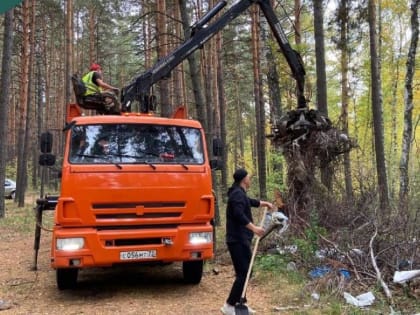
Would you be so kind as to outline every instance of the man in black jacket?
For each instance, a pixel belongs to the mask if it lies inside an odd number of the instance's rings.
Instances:
[[[239,303],[244,286],[252,254],[251,247],[252,238],[254,234],[261,236],[264,234],[264,229],[254,224],[251,209],[251,207],[267,207],[273,210],[273,206],[270,202],[249,198],[246,192],[250,186],[250,177],[245,169],[237,169],[233,175],[234,181],[233,185],[228,189],[228,202],[226,212],[226,242],[232,261],[236,275],[236,277],[231,289],[229,296],[220,311],[226,315],[235,315],[235,310],[234,306]],[[248,307],[249,313],[255,313],[252,309]]]

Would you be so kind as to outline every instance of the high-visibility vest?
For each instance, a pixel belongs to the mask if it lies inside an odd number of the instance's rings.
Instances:
[[[96,71],[91,71],[84,75],[82,79],[86,87],[86,91],[84,95],[89,95],[97,93],[99,93],[102,91],[101,87],[97,85],[92,81],[93,75],[95,72]]]

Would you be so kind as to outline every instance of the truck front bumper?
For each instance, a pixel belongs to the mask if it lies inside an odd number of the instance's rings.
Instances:
[[[93,228],[64,228],[56,227],[53,234],[51,257],[51,264],[53,268],[68,268],[105,267],[123,263],[163,263],[179,261],[202,260],[211,259],[213,255],[213,239],[201,242],[191,242],[190,233],[203,233],[207,235],[213,233],[213,227],[209,224],[202,225],[184,225],[168,229],[143,228],[133,229],[104,229],[100,230]],[[79,249],[57,249],[57,239],[83,238],[85,244]]]

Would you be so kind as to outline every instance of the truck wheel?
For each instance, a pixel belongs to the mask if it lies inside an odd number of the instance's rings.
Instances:
[[[196,261],[184,261],[183,264],[183,273],[184,281],[187,283],[192,284],[196,284],[200,283],[202,277],[203,271],[203,260],[200,260]]]
[[[56,272],[56,280],[58,288],[61,290],[71,289],[75,288],[77,281],[78,273],[78,269],[76,268],[68,268],[64,269],[57,269]]]

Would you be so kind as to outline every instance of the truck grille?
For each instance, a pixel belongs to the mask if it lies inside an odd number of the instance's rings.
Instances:
[[[172,219],[181,218],[182,212],[180,211],[171,211],[168,209],[175,210],[180,210],[180,208],[185,208],[185,202],[131,202],[127,203],[121,202],[115,203],[96,203],[92,204],[92,209],[96,212],[95,216],[97,220],[129,219]],[[140,214],[138,211],[139,207],[141,209]]]
[[[185,207],[185,202],[131,202],[129,203],[95,203],[91,206],[94,210],[107,209],[134,209],[138,207],[142,207],[146,209],[161,208],[181,208]]]
[[[150,225],[131,225],[117,226],[119,225],[113,226],[96,226],[97,231],[119,230],[134,230],[139,229],[137,230],[146,229],[174,229],[178,228],[179,224],[158,224],[154,225],[148,224]]]
[[[180,212],[155,212],[153,213],[145,213],[141,215],[137,215],[136,213],[122,213],[100,214],[96,214],[96,219],[141,219],[162,218],[178,218],[180,217],[182,213]]]

